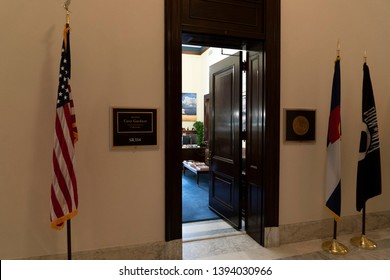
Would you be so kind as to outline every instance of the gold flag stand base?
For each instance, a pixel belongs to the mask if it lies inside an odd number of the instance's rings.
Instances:
[[[333,241],[327,241],[322,244],[322,246],[323,250],[327,251],[332,254],[339,255],[344,255],[348,253],[348,249],[346,246],[339,242],[335,239],[331,240]]]
[[[351,244],[357,247],[364,249],[375,249],[377,246],[377,244],[373,241],[369,239],[364,235],[359,236],[361,237],[354,237],[350,239]]]

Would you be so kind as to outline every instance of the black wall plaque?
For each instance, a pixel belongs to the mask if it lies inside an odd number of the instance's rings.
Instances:
[[[131,108],[112,108],[112,147],[148,146],[157,146],[157,109]]]
[[[285,109],[285,141],[315,141],[315,134],[316,130],[315,123],[315,110],[305,109],[292,110],[290,109]]]

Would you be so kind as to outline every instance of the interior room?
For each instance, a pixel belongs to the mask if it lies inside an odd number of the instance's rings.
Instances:
[[[183,170],[182,183],[183,193],[183,223],[196,222],[208,220],[221,219],[216,213],[209,209],[209,151],[208,147],[209,125],[208,121],[209,99],[209,67],[213,64],[237,52],[233,50],[207,47],[192,45],[183,45],[182,66],[183,107],[182,128],[182,148]],[[194,125],[195,122],[201,123],[201,135]],[[194,109],[191,113],[188,108],[190,103]]]

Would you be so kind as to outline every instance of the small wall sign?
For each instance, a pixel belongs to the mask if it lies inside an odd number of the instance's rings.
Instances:
[[[126,147],[149,146],[157,146],[157,108],[150,109],[140,108],[122,108],[112,107],[112,147]]]

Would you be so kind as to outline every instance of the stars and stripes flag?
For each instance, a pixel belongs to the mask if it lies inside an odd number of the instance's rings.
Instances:
[[[363,79],[362,102],[362,123],[363,127],[361,132],[359,152],[359,156],[357,178],[356,201],[356,209],[360,212],[367,200],[381,194],[381,174],[380,151],[378,127],[375,103],[369,69],[366,63],[363,64]]]
[[[332,88],[331,104],[328,128],[327,143],[327,155],[326,178],[326,207],[331,213],[336,221],[339,220],[341,212],[341,126],[340,103],[341,90],[340,73],[340,58],[337,57],[335,64]]]
[[[62,51],[60,65],[59,81],[57,98],[55,124],[55,130],[53,156],[53,174],[51,186],[51,211],[50,213],[51,227],[59,230],[64,226],[64,222],[70,219],[76,215],[78,211],[78,198],[77,185],[74,167],[75,152],[74,145],[78,138],[74,108],[69,81],[71,76],[70,36],[70,29],[68,23],[64,30],[64,36],[62,46]]]

